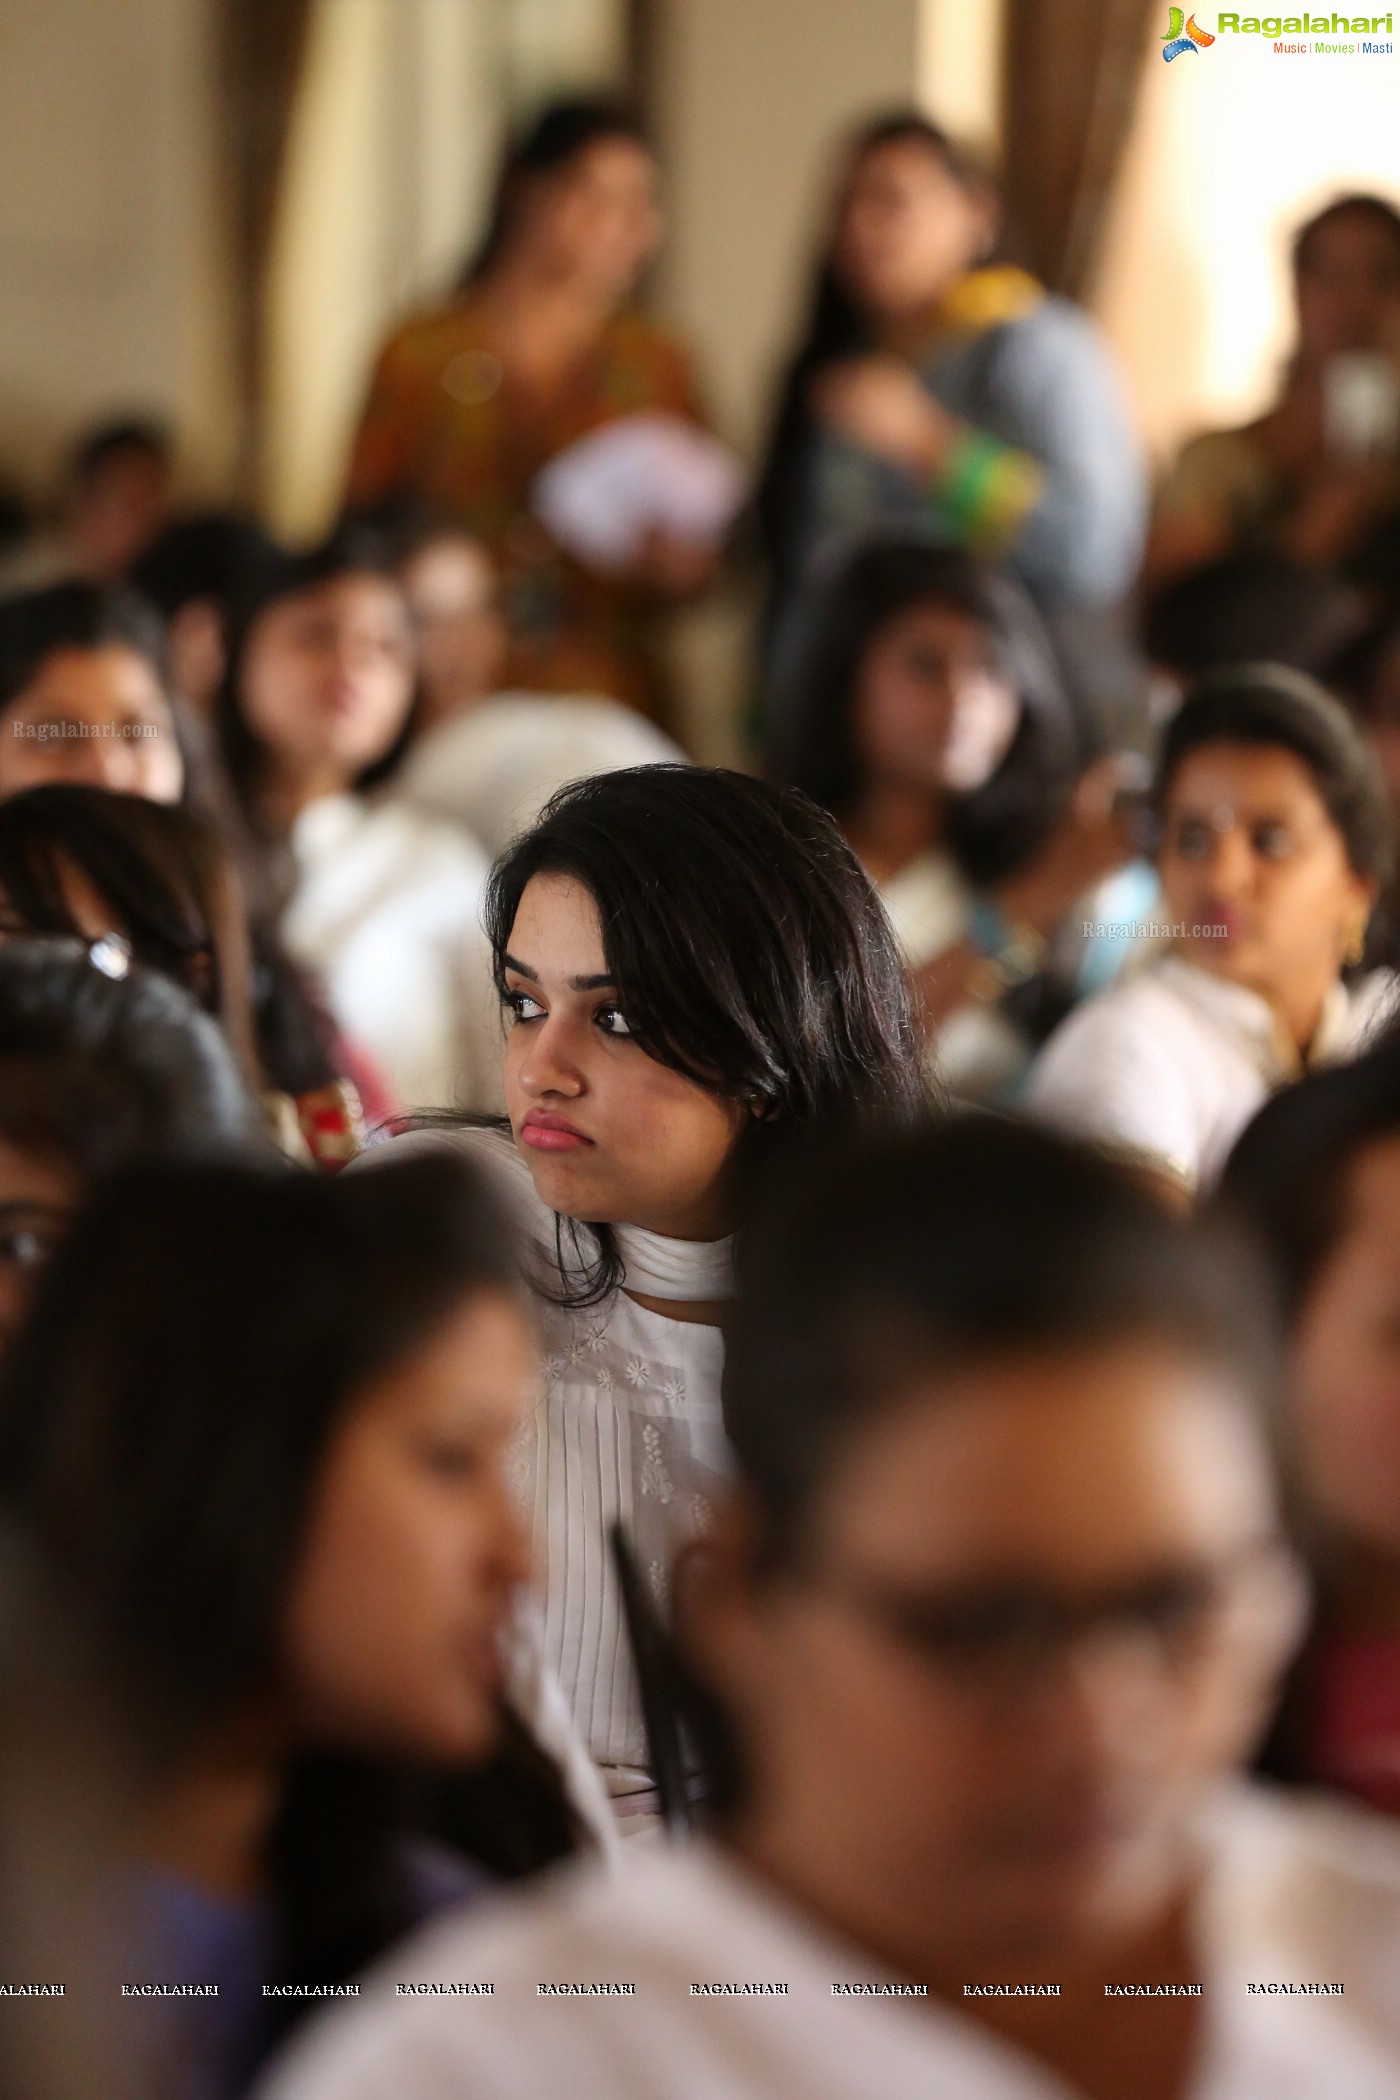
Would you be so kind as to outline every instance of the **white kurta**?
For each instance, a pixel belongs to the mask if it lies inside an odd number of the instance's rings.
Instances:
[[[1053,1033],[1031,1069],[1023,1103],[1031,1116],[1077,1135],[1158,1160],[1188,1184],[1208,1183],[1216,1176],[1236,1138],[1272,1091],[1298,1075],[1297,1062],[1264,998],[1170,954],[1077,1007]],[[1338,982],[1329,996],[1310,1062],[1316,1065],[1343,1061],[1358,1054],[1395,1009],[1397,986],[1392,972],[1376,970],[1349,989]]]
[[[630,1857],[617,1879],[575,1870],[553,1885],[432,1928],[393,1951],[363,1982],[361,2002],[300,2042],[260,2100],[717,2100],[1080,2100],[1076,2090],[954,2009],[932,2000],[880,1995],[899,1980],[795,1911],[707,1844]],[[1188,2100],[1400,2100],[1400,1840],[1389,1823],[1349,1808],[1289,1801],[1241,1786],[1220,1808],[1195,1926],[1203,1981],[1204,2047]],[[633,1997],[541,1997],[543,1984],[631,1984]],[[491,1983],[491,1998],[396,1994],[396,1985]],[[1255,1995],[1249,1985],[1343,1984],[1342,1997]],[[693,1994],[693,1985],[770,1986],[740,1995]],[[836,1996],[832,1986],[855,1984],[878,1993]]]
[[[730,1473],[719,1398],[724,1346],[719,1328],[669,1318],[642,1307],[619,1290],[597,1306],[573,1312],[540,1300],[545,1355],[543,1391],[516,1463],[517,1484],[531,1514],[537,1582],[542,1590],[544,1659],[560,1682],[583,1740],[615,1795],[644,1794],[651,1784],[638,1689],[608,1541],[609,1525],[622,1519],[658,1608],[665,1613],[675,1554],[705,1531],[714,1497]],[[375,1148],[366,1161],[392,1157],[400,1147],[458,1146],[486,1167],[503,1192],[529,1244],[531,1276],[557,1288],[555,1214],[537,1198],[527,1165],[506,1132],[469,1129],[413,1133]]]
[[[585,777],[653,763],[684,761],[684,752],[651,723],[631,709],[607,699],[503,693],[442,721],[415,742],[395,776],[394,793],[422,810],[465,826],[493,858],[535,820],[544,804],[559,787]]]
[[[299,813],[290,840],[299,880],[281,928],[290,953],[322,979],[332,1011],[346,1033],[373,1054],[404,1106],[494,1109],[500,1104],[503,1029],[480,912],[487,867],[482,851],[460,831],[401,802],[348,795],[322,797]]]

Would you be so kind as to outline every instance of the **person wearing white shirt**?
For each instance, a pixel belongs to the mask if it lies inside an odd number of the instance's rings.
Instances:
[[[977,1116],[856,1146],[799,1175],[745,1240],[745,1288],[730,1324],[723,1407],[739,1476],[683,1586],[680,1646],[711,1704],[712,1831],[639,1859],[615,1882],[573,1873],[478,1922],[447,1920],[394,1952],[363,1980],[360,2006],[306,2037],[261,2100],[551,2100],[563,2090],[605,2100],[1298,2100],[1395,2100],[1400,2093],[1400,1843],[1382,1820],[1353,1809],[1279,1797],[1239,1779],[1303,1622],[1306,1591],[1283,1529],[1264,1412],[1277,1348],[1252,1252],[1222,1222],[1180,1219],[1135,1174],[1049,1133]],[[492,1985],[476,2005],[409,1994],[435,1983]]]
[[[1024,1106],[1039,1119],[1142,1157],[1190,1188],[1213,1180],[1237,1135],[1271,1092],[1309,1068],[1356,1055],[1395,1009],[1397,986],[1392,971],[1363,969],[1368,919],[1389,878],[1394,850],[1385,794],[1374,759],[1352,719],[1320,686],[1300,672],[1259,664],[1212,675],[1194,690],[1167,728],[1154,784],[1163,921],[1170,952],[1074,1011],[1051,1037],[1031,1069]]]
[[[490,1109],[499,1106],[502,1036],[480,911],[487,870],[485,855],[463,831],[395,799],[383,787],[405,749],[413,717],[417,653],[404,595],[376,538],[349,532],[311,554],[283,561],[267,573],[236,624],[218,708],[218,731],[229,773],[255,829],[271,847],[286,850],[292,880],[281,927],[290,952],[321,978],[336,1022],[376,1058],[403,1106]]]
[[[547,1349],[545,1391],[521,1468],[544,1590],[545,1648],[586,1742],[628,1815],[651,1806],[648,1748],[607,1532],[622,1520],[657,1606],[666,1609],[675,1555],[705,1529],[729,1471],[719,1407],[723,1315],[733,1289],[732,1236],[747,1188],[776,1174],[787,1145],[818,1120],[833,1126],[918,1109],[924,1096],[918,1044],[896,948],[868,881],[830,821],[809,802],[733,773],[679,765],[614,772],[573,786],[495,869],[487,921],[509,1020],[504,1076],[510,1132],[464,1129],[390,1142],[462,1144],[497,1163],[527,1224]]]

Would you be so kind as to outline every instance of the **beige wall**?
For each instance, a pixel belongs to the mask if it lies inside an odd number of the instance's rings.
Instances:
[[[181,433],[190,483],[217,489],[231,468],[234,452],[233,385],[217,180],[210,0],[0,0],[0,465],[39,488],[48,482],[62,447],[81,424],[115,410],[152,409],[169,414]]]

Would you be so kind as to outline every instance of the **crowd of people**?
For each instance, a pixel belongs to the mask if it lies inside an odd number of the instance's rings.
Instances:
[[[1400,210],[1379,196],[1341,196],[1296,235],[1297,342],[1275,406],[1246,428],[1195,436],[1155,490],[1109,350],[1088,316],[1020,268],[992,179],[925,118],[898,111],[847,142],[765,456],[737,513],[687,349],[642,309],[637,287],[665,232],[655,157],[627,109],[576,101],[549,107],[507,155],[485,239],[449,297],[400,324],[375,363],[333,533],[293,550],[238,513],[180,511],[166,432],[113,422],[74,451],[62,518],[0,559],[0,1688],[0,1938],[6,1977],[0,2091],[267,2100],[864,2100],[1400,2100],[1400,918]],[[667,675],[667,612],[748,567],[766,589],[741,715],[748,769],[693,763]],[[625,557],[558,523],[540,478],[564,466],[597,512],[634,521]]]

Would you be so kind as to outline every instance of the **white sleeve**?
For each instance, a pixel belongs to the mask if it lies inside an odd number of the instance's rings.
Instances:
[[[1202,1132],[1184,1064],[1163,1015],[1142,1001],[1110,993],[1087,1001],[1056,1028],[1032,1066],[1022,1105],[1033,1119],[1090,1141],[1159,1159],[1175,1173],[1194,1183],[1199,1173]]]

